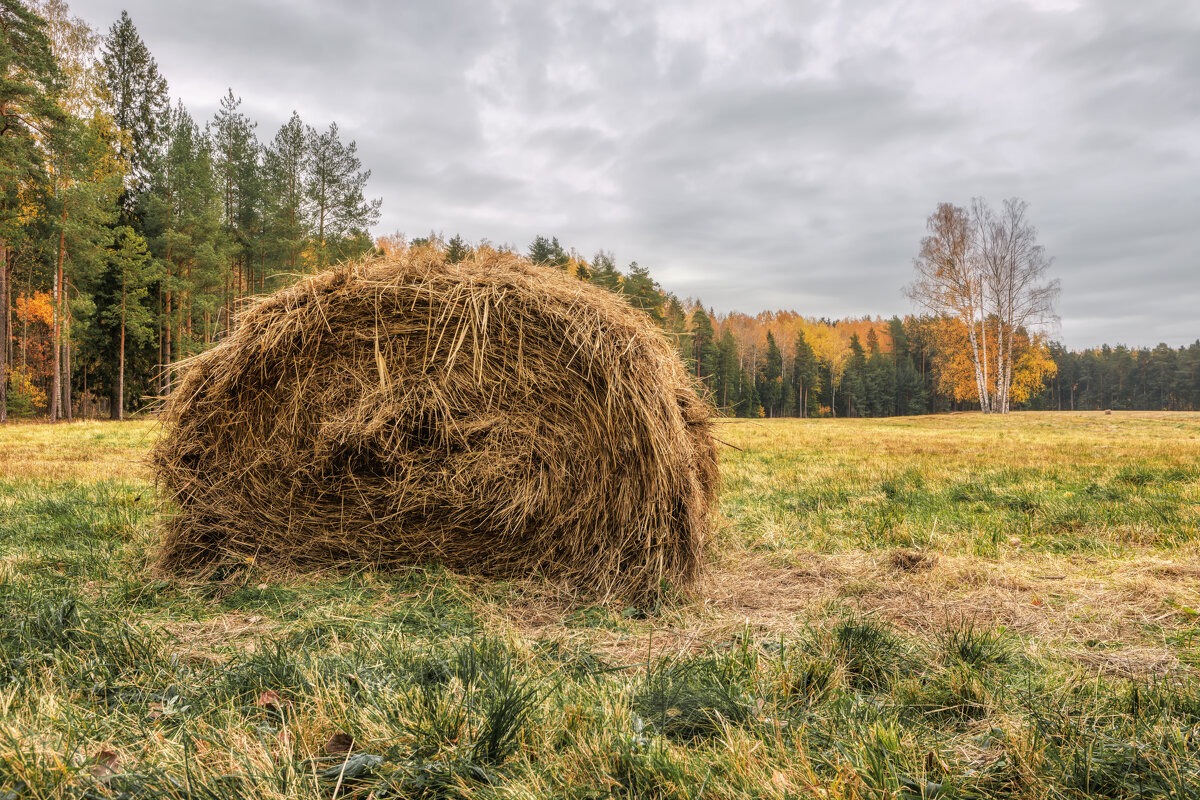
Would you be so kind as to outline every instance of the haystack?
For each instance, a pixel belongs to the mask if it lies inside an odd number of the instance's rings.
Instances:
[[[300,569],[350,563],[382,566],[439,563],[457,570],[504,576],[543,576],[591,594],[654,595],[665,585],[686,591],[698,577],[715,497],[717,470],[709,413],[671,345],[648,318],[617,296],[555,270],[492,251],[452,266],[429,248],[413,248],[397,256],[348,264],[324,272],[249,305],[226,340],[191,361],[165,412],[166,431],[152,454],[157,477],[176,507],[167,524],[161,564],[175,572],[201,572],[234,559]]]

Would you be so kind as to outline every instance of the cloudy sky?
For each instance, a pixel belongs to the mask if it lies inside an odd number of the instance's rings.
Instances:
[[[375,233],[435,231],[524,247],[539,232],[589,255],[605,247],[623,264],[637,259],[668,289],[724,311],[787,308],[816,317],[909,312],[902,292],[928,216],[939,201],[1024,197],[1063,287],[1057,336],[1073,348],[1109,343],[1182,345],[1200,337],[1200,3],[1190,0],[1053,0],[758,2],[570,2],[243,0],[72,0],[72,10],[103,30],[126,8],[177,96],[202,120],[231,86],[267,141],[294,109],[314,127],[335,119],[373,172],[369,194],[383,198],[383,218]]]

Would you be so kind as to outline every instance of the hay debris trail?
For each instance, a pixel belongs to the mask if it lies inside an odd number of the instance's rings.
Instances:
[[[432,248],[411,248],[400,255],[339,266],[251,304],[227,339],[190,361],[163,417],[167,429],[151,456],[159,481],[178,508],[168,523],[160,563],[174,572],[202,572],[232,559],[303,568],[350,562],[386,565],[440,562],[454,569],[499,576],[541,574],[588,594],[655,595],[665,586],[686,591],[698,578],[716,494],[717,468],[710,414],[671,345],[645,316],[614,294],[512,255],[485,251],[466,263],[447,265]]]

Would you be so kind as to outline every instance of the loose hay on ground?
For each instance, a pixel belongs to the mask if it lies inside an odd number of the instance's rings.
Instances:
[[[229,338],[191,361],[165,412],[166,432],[152,453],[159,482],[179,509],[169,521],[161,563],[175,572],[205,570],[235,559],[300,568],[348,562],[388,565],[436,561],[467,572],[517,576],[542,574],[590,593],[640,595],[691,587],[698,577],[715,496],[717,471],[709,408],[698,396],[673,347],[644,314],[609,292],[507,254],[485,253],[466,263],[450,266],[434,250],[417,248],[394,257],[339,266],[256,302],[243,313]]]

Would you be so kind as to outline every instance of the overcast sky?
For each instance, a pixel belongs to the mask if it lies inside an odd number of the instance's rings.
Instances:
[[[73,11],[104,31],[126,8],[177,96],[203,121],[231,86],[267,141],[294,110],[317,128],[335,119],[373,173],[368,194],[384,198],[379,234],[441,232],[525,247],[540,232],[588,256],[601,247],[612,250],[621,265],[637,259],[668,289],[726,312],[792,308],[808,316],[889,315],[912,310],[902,293],[928,216],[939,201],[1026,199],[1063,288],[1058,335],[1068,346],[1185,344],[1200,338],[1200,1],[1102,0],[807,2],[411,2],[72,0]]]

